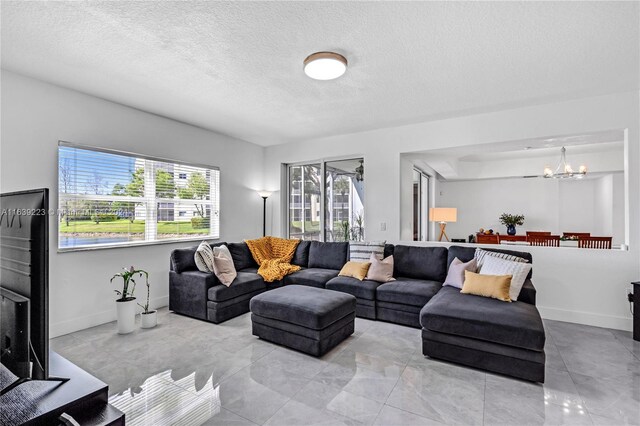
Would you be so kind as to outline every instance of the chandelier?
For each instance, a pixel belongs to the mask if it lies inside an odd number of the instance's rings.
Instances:
[[[554,172],[549,166],[545,167],[543,176],[545,178],[566,179],[570,178],[579,179],[583,178],[587,174],[587,169],[585,165],[581,165],[578,171],[574,171],[571,166],[567,163],[566,158],[566,151],[565,147],[562,147],[560,160]]]

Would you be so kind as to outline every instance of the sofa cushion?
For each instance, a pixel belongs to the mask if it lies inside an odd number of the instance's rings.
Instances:
[[[380,282],[368,280],[361,281],[355,278],[339,276],[330,280],[326,284],[326,288],[332,290],[338,291],[350,294],[360,299],[375,300],[376,290],[381,284]]]
[[[198,246],[190,247],[175,249],[170,253],[170,261],[172,270],[178,273],[181,273],[185,271],[196,271],[197,267],[195,261],[195,253]],[[214,247],[226,244],[226,242],[217,242],[219,243],[210,244],[211,247]]]
[[[171,252],[170,256],[172,269],[177,273],[181,273],[187,271],[198,270],[197,266],[195,262],[195,253],[197,249],[197,245],[193,247],[175,249]]]
[[[311,241],[300,241],[297,247],[291,262],[291,264],[303,267],[308,267],[309,257],[309,252]]]
[[[447,249],[443,247],[425,247],[396,245],[394,249],[394,277],[405,277],[444,282],[447,272]]]
[[[316,330],[324,329],[342,318],[355,312],[356,298],[345,293],[294,285],[277,289],[255,296],[250,303],[250,311],[255,315],[291,323]]]
[[[450,246],[448,251],[447,266],[451,264],[451,263],[456,257],[463,262],[467,262],[474,258],[476,249],[475,247],[454,246]],[[532,263],[532,253],[509,250],[505,250],[488,248],[481,248],[486,251],[502,253],[513,255],[528,260],[528,263]],[[532,275],[532,270],[528,273],[527,279],[531,279]]]
[[[534,305],[536,305],[536,290],[531,280],[527,279],[524,284],[521,290],[517,300]]]
[[[236,277],[229,287],[219,284],[212,287],[208,290],[208,300],[215,302],[220,302],[262,289],[266,289],[266,285],[262,277],[256,274],[244,272],[238,272]]]
[[[312,241],[309,250],[309,260],[308,267],[311,268],[334,269],[339,271],[343,267],[347,260],[348,242],[324,242]]]
[[[442,288],[441,282],[400,277],[395,281],[382,284],[376,289],[376,299],[380,301],[422,307]]]
[[[433,331],[488,341],[531,350],[540,351],[544,350],[545,334],[543,325],[540,315],[534,305],[521,302],[505,303],[495,299],[463,294],[457,289],[449,286],[442,288],[420,312],[420,322],[423,328]]]
[[[385,244],[383,256],[385,258],[394,254],[394,245],[392,244]]]
[[[300,270],[286,276],[283,281],[285,285],[301,285],[322,288],[324,288],[327,282],[338,275],[339,271],[331,269],[311,268]]]
[[[248,246],[244,241],[239,243],[232,243],[226,244],[229,250],[233,259],[234,265],[237,271],[247,268],[256,268],[259,266],[254,259]]]

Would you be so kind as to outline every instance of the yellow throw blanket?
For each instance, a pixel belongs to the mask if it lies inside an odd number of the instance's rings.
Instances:
[[[293,257],[299,241],[268,236],[253,240],[245,240],[248,246],[254,259],[259,264],[258,274],[262,276],[265,282],[271,282],[283,279],[285,276],[301,269],[299,266],[290,264]]]

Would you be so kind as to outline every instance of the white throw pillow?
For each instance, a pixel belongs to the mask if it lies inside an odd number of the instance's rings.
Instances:
[[[230,251],[226,245],[213,247],[214,258],[214,272],[216,276],[223,285],[229,287],[237,276],[237,274]]]
[[[490,256],[498,258],[517,262],[528,263],[528,260],[517,256],[505,253],[497,252],[490,251],[481,249],[482,248],[477,248],[475,252],[474,257],[477,262],[477,271],[479,272],[483,265],[484,260],[486,256]]]
[[[204,241],[198,246],[194,255],[194,259],[197,267],[199,271],[211,273],[214,272],[214,253],[211,247],[208,242]]]
[[[527,276],[532,268],[532,264],[503,259],[492,256],[485,256],[483,264],[480,270],[480,275],[512,275],[510,290],[510,298],[516,302]]]
[[[370,257],[373,252],[378,260],[382,260],[384,255],[384,248],[386,241],[373,241],[369,242],[349,241],[349,261],[365,262],[369,262]]]

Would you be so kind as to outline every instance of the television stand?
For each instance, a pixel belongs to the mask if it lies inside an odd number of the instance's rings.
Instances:
[[[0,405],[11,409],[0,410],[0,424],[24,424],[28,425],[43,424],[59,424],[58,418],[64,413],[82,425],[124,425],[124,414],[112,406],[108,404],[108,385],[93,376],[53,351],[49,352],[49,372],[57,378],[63,377],[68,379],[59,383],[47,386],[47,381],[34,380],[30,381],[23,381],[19,386],[12,382],[13,389],[0,396]]]
[[[31,382],[36,380],[45,381],[60,382],[60,384],[67,382],[70,378],[65,378],[50,376],[49,378],[45,379],[20,378],[9,385],[5,388],[0,391],[0,397],[16,387],[24,383]]]

